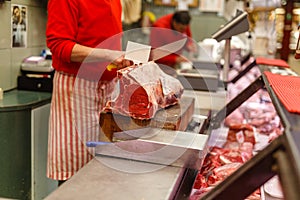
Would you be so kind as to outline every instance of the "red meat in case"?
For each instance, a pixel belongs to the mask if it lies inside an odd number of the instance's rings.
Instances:
[[[256,142],[253,126],[252,126],[248,124],[236,124],[231,126],[230,125],[227,137],[227,141],[232,142],[238,142],[242,144],[244,142],[250,142],[254,145]]]
[[[108,103],[104,110],[138,119],[152,119],[158,110],[164,108],[177,104],[181,97],[183,92],[183,87],[177,79],[163,72],[156,63],[152,62],[140,65],[133,65],[125,68],[118,71],[118,86],[114,94],[115,98]]]
[[[222,147],[215,146],[211,147],[210,151],[205,158],[201,169],[198,174],[194,184],[192,192],[190,196],[190,200],[198,200],[215,186],[221,182],[235,171],[253,156],[253,152],[255,141],[253,130],[253,126],[246,124],[238,124],[230,126],[231,133],[228,133],[227,139]],[[246,199],[260,199],[260,191],[258,190],[251,195]],[[236,136],[237,132],[243,135],[243,140],[239,140]]]

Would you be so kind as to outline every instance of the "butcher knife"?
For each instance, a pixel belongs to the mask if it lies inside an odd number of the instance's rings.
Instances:
[[[166,56],[170,54],[175,53],[184,47],[185,44],[187,40],[187,38],[183,38],[183,39],[170,43],[160,47],[156,48],[152,50],[151,51],[151,56],[150,61],[155,61]]]
[[[188,38],[184,38],[168,44],[167,44],[157,48],[151,50],[151,46],[141,44],[129,41],[128,42],[126,48],[125,55],[125,59],[130,60],[134,62],[134,64],[140,64],[145,63],[151,61],[155,61],[168,55],[176,52],[183,48]],[[116,66],[112,64],[110,64],[107,68],[109,70],[113,70],[111,69],[116,68]]]
[[[129,41],[127,45],[125,55],[125,59],[131,60],[136,64],[145,63],[149,61],[155,61],[170,54],[174,53],[178,51],[185,45],[187,38],[184,38],[165,45],[151,50],[151,46],[145,45],[140,44]]]

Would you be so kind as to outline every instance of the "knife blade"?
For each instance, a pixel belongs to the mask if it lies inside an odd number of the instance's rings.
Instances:
[[[151,48],[151,46],[138,43],[130,41],[128,41],[127,44],[125,54],[125,59],[130,60],[135,64],[145,63],[148,62],[150,54]]]
[[[150,61],[155,61],[166,56],[176,52],[183,48],[188,38],[184,38],[171,43],[169,43],[160,47],[156,48],[150,50],[150,46],[132,42],[128,41],[125,53],[125,59],[126,59],[133,61],[135,65],[136,64],[145,63],[148,59],[148,63]],[[110,71],[114,68],[116,68],[116,66],[112,64],[111,64],[106,68]]]
[[[174,53],[178,51],[183,48],[187,40],[187,38],[182,38],[184,39],[181,39],[171,43],[165,45],[151,50],[151,59],[148,61],[155,61],[170,54]]]
[[[143,45],[129,41],[128,41],[125,53],[125,59],[131,60],[136,64],[145,63],[146,60],[151,61],[155,61],[166,56],[176,52],[180,50],[185,44],[187,40],[187,38],[183,38],[183,39],[173,42],[157,48],[153,49],[150,50],[151,47],[147,45]],[[118,67],[113,64],[111,64],[106,67],[110,71],[115,68],[117,68]],[[144,57],[142,54],[143,52],[145,55]]]

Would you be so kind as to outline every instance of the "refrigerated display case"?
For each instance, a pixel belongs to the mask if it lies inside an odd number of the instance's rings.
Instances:
[[[278,94],[270,82],[270,77],[266,75],[272,70],[273,66],[259,65],[262,75],[258,78],[224,107],[221,111],[211,118],[210,123],[215,128],[220,126],[220,122],[242,104],[246,100],[261,88],[265,88],[269,93],[275,108],[282,121],[284,128],[284,133],[274,140],[266,147],[238,169],[226,179],[214,188],[203,197],[200,199],[244,199],[247,197],[273,177],[278,175],[282,186],[284,197],[286,199],[300,199],[300,195],[298,191],[300,187],[300,165],[299,161],[300,157],[300,148],[299,143],[300,137],[300,117],[299,113],[294,113],[287,110]],[[282,75],[283,82],[289,76]],[[300,76],[294,76],[292,77],[300,80]],[[296,95],[299,91],[295,88],[294,88]],[[283,98],[291,98],[291,97],[283,95]]]

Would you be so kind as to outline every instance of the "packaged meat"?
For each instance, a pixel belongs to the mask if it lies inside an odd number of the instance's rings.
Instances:
[[[153,118],[156,112],[160,109],[169,107],[169,106],[177,104],[181,97],[184,89],[179,80],[163,72],[157,64],[153,62],[147,62],[149,63],[138,65],[133,65],[125,68],[118,71],[118,84],[114,93],[115,99],[112,99],[106,106],[105,110],[114,113],[132,117],[138,119],[148,119]]]

